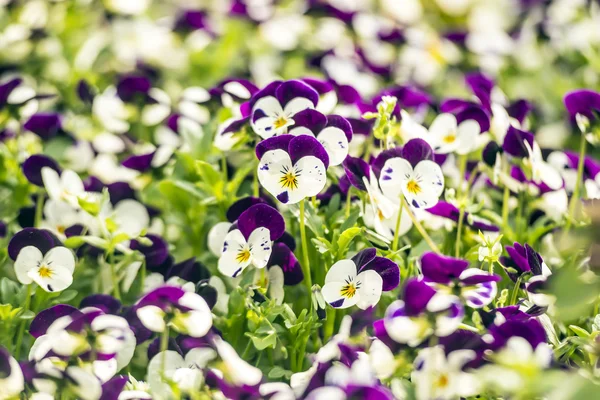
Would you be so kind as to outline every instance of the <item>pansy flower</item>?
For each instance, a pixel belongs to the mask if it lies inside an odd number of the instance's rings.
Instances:
[[[57,238],[48,231],[31,228],[27,228],[14,235],[9,244],[9,255],[15,259],[14,267],[17,278],[22,284],[36,283],[47,292],[52,292],[65,290],[72,284],[75,265],[75,259],[71,250],[61,246]]]
[[[435,335],[439,337],[447,336],[455,331],[459,326],[464,316],[464,310],[460,299],[455,296],[437,292],[424,282],[416,279],[412,279],[407,282],[403,292],[403,300],[396,300],[387,309],[383,320],[374,322],[375,335],[383,340],[389,338],[396,342],[409,345],[413,347],[418,345],[431,335]]]
[[[409,204],[416,208],[422,208],[426,209],[436,205],[444,189],[444,177],[440,166],[433,161],[433,152],[430,146],[424,141],[420,139],[411,139],[402,149],[401,156],[388,159],[383,167],[379,182],[384,195],[391,199],[400,199],[400,195],[404,196]]]
[[[76,172],[69,170],[65,170],[60,174],[55,170],[49,167],[42,167],[41,172],[44,186],[50,198],[57,201],[63,201],[68,203],[74,207],[79,207],[78,198],[86,193],[82,180]]]
[[[137,316],[145,327],[154,332],[162,332],[168,327],[172,327],[177,331],[195,337],[202,337],[209,331],[212,326],[212,315],[210,309],[204,299],[196,293],[186,291],[181,288],[172,286],[164,286],[154,290],[143,297],[136,303],[135,307]]]
[[[247,267],[251,264],[258,268],[264,268],[268,263],[272,250],[272,242],[281,237],[285,229],[285,221],[277,210],[265,204],[256,204],[242,213],[238,219],[236,228],[229,231],[225,238],[218,264],[219,271],[223,274],[232,277],[236,277]]]
[[[468,268],[469,264],[466,260],[459,259],[428,252],[423,255],[421,259],[421,268],[424,278],[424,282],[435,288],[440,292],[457,295],[464,299],[467,305],[474,308],[481,308],[491,303],[495,297],[497,292],[497,286],[496,282],[500,280],[500,276],[494,275],[476,268]]]
[[[334,308],[346,308],[356,305],[363,310],[378,304],[382,292],[394,289],[399,283],[400,278],[398,266],[389,259],[377,256],[374,247],[360,252],[351,259],[338,261],[328,271],[322,291],[324,299]]]
[[[510,257],[502,257],[502,263],[507,269],[508,276],[514,281],[516,281],[518,277],[525,273],[529,273],[535,276],[541,275],[544,276],[549,276],[551,272],[539,253],[538,253],[528,244],[522,245],[516,242],[511,246],[505,246],[507,252]]]
[[[335,166],[340,164],[344,161],[348,154],[349,144],[352,138],[352,128],[349,122],[343,117],[336,115],[330,115],[326,116],[315,110],[311,109],[307,109],[298,113],[294,118],[295,124],[288,129],[288,133],[295,136],[302,135],[307,135],[315,137],[323,146],[327,152],[329,159],[330,165]]]
[[[260,161],[258,167],[258,179],[262,186],[282,203],[287,204],[294,204],[308,197],[316,196],[324,187],[326,183],[326,171],[329,165],[329,158],[325,149],[315,138],[305,135],[295,137],[291,135],[284,135],[261,141],[256,148],[256,154]]]
[[[20,394],[24,392],[25,386],[24,377],[20,366],[18,362],[4,347],[0,346],[0,397],[8,399],[9,398],[18,398]]]
[[[301,81],[295,80],[282,82],[278,81],[273,82],[255,94],[252,98],[250,103],[252,112],[250,120],[253,130],[260,136],[265,139],[270,137],[287,133],[289,127],[294,124],[294,116],[301,111],[310,108],[315,108],[319,99],[319,95],[312,87]]]
[[[454,153],[463,155],[469,153],[475,149],[478,143],[478,138],[480,131],[480,127],[476,120],[470,119],[465,120],[459,123],[454,115],[447,113],[443,113],[438,115],[432,123],[429,129],[429,136],[423,139],[428,140],[431,144],[433,149],[436,153],[443,154]]]
[[[590,143],[597,144],[600,139],[600,133],[598,127],[600,116],[600,93],[586,89],[579,89],[567,93],[564,98],[564,103],[572,121],[575,121],[582,132]]]

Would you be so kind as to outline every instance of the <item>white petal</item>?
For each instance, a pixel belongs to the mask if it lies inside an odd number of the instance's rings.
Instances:
[[[456,133],[457,129],[457,121],[455,116],[451,114],[447,113],[442,113],[437,116],[430,126],[429,131],[434,138],[435,142],[440,142],[447,135],[452,133]]]
[[[313,109],[314,107],[313,103],[309,99],[302,97],[296,97],[286,104],[284,111],[285,115],[292,117],[299,112],[308,109]]]
[[[67,368],[66,372],[71,379],[71,386],[74,393],[82,400],[98,400],[102,394],[101,381],[92,374],[79,367],[72,366]]]
[[[240,357],[232,346],[218,337],[212,340],[218,352],[227,369],[231,376],[230,377],[235,384],[253,386],[258,384],[262,379],[262,374],[261,370],[249,364]]]
[[[390,200],[400,202],[400,196],[402,193],[402,189],[406,183],[413,175],[413,169],[410,163],[404,159],[397,156],[386,161],[380,175],[379,184],[384,195]]]
[[[65,247],[59,246],[51,249],[43,258],[43,262],[51,267],[60,266],[64,267],[72,274],[75,268],[75,260],[72,251]]]
[[[254,230],[250,235],[248,239],[248,244],[251,250],[251,259],[254,266],[258,268],[264,268],[267,264],[271,254],[272,248],[272,244],[270,238],[270,230],[264,227],[261,227]]]
[[[546,184],[549,188],[553,190],[557,190],[561,189],[563,185],[563,181],[562,177],[558,171],[553,167],[547,163],[543,162],[538,163],[538,167],[541,177],[542,182]]]
[[[160,123],[168,117],[171,112],[170,106],[159,103],[154,104],[149,104],[145,106],[142,112],[141,118],[141,122],[146,126],[152,126],[156,125]]]
[[[163,332],[166,326],[164,319],[165,313],[159,307],[152,305],[141,307],[136,310],[136,314],[144,326],[148,329],[154,332]]]
[[[288,153],[279,149],[266,152],[260,160],[258,168],[258,178],[261,186],[274,196],[276,197],[283,193],[289,190],[281,184],[281,180],[284,176],[286,171],[293,171],[291,161]]]
[[[268,269],[269,288],[268,289],[269,297],[274,300],[278,304],[282,304],[284,299],[285,294],[284,289],[284,274],[282,269],[278,266],[273,266]]]
[[[480,127],[478,122],[474,120],[467,120],[458,125],[458,146],[455,153],[463,155],[467,154],[476,149],[478,144],[479,144],[477,140],[480,133]]]
[[[28,276],[28,272],[33,269],[37,269],[39,263],[43,260],[43,256],[40,250],[33,246],[27,246],[22,248],[17,257],[14,264],[15,272],[18,280],[23,284],[30,284],[33,280]]]
[[[231,81],[231,82],[226,83],[223,87],[224,90],[236,96],[237,97],[244,99],[248,99],[252,96],[250,92],[245,86],[240,83],[235,81]]]
[[[357,268],[355,263],[351,260],[345,259],[337,262],[330,268],[326,276],[325,280],[325,284],[335,282],[343,282],[348,279],[353,281],[357,274]]]
[[[176,147],[169,145],[160,145],[157,149],[152,158],[151,165],[152,167],[157,168],[162,166],[166,164],[174,153],[176,149]]]
[[[216,256],[220,256],[223,250],[223,245],[228,232],[232,224],[229,222],[218,222],[209,232],[207,241],[208,247],[212,253]]]
[[[40,270],[44,267],[43,263],[41,269],[35,268],[28,272],[28,276],[47,292],[59,292],[69,287],[73,281],[72,271],[60,265],[54,265],[47,267],[51,272],[51,276],[47,277],[40,274]]]
[[[315,196],[321,192],[326,183],[326,168],[321,160],[313,156],[306,156],[299,159],[294,168],[299,173],[298,180],[298,190],[294,191],[290,191],[290,203],[294,203],[299,201],[304,198]],[[296,201],[291,201],[292,198],[297,199]]]
[[[410,190],[408,186],[411,182],[405,182],[403,188],[405,196],[409,204],[416,208],[421,208],[425,209],[430,208],[436,205],[444,189],[444,177],[441,168],[435,162],[427,160],[423,160],[416,165],[412,179],[418,182],[419,192],[415,193]]]
[[[188,87],[182,92],[182,97],[193,102],[199,103],[203,103],[209,101],[211,96],[209,92],[205,89],[201,87]]]
[[[48,193],[49,197],[53,199],[60,199],[62,188],[61,180],[59,175],[54,169],[47,167],[43,167],[41,171],[42,179],[45,188]]]
[[[340,282],[333,282],[325,283],[321,291],[322,294],[325,301],[331,305],[336,304],[335,309],[336,308],[344,309],[352,306],[358,303],[360,299],[360,295],[357,291],[353,296],[349,297],[342,294],[344,293],[347,283],[343,281]],[[341,304],[337,305],[341,300]]]
[[[139,236],[141,232],[149,226],[150,218],[146,209],[142,204],[135,200],[131,199],[126,199],[119,202],[114,209],[114,219],[118,226],[118,231],[126,234],[132,238]]]
[[[118,136],[108,132],[104,132],[94,137],[92,142],[93,146],[98,152],[103,153],[108,153],[115,154],[123,152],[126,148],[124,141]]]
[[[218,269],[221,274],[232,277],[238,276],[251,262],[251,257],[241,257],[241,252],[245,251],[249,251],[249,247],[244,237],[239,229],[235,229],[227,234],[225,238],[221,256],[220,257],[218,263]]]
[[[163,381],[163,370],[164,372],[164,377],[170,379],[176,369],[186,367],[185,361],[181,355],[175,351],[167,350],[164,355],[162,352],[157,353],[149,362],[148,367],[146,380],[148,383],[153,394],[162,398],[170,398],[174,396],[168,384]],[[164,368],[163,365],[163,359],[164,361]]]
[[[363,272],[362,272],[357,276],[356,281],[361,283],[357,290],[360,295],[360,299],[357,303],[357,306],[363,310],[376,305],[380,299],[382,291],[383,279],[378,273],[372,270],[368,270]]]
[[[341,129],[334,127],[327,127],[318,134],[317,138],[328,153],[330,165],[335,166],[341,164],[347,157],[349,149],[349,144],[346,135]]]

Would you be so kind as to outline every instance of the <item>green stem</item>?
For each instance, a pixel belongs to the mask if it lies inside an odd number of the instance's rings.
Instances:
[[[580,201],[579,197],[581,188],[584,166],[587,142],[584,135],[582,133],[581,138],[580,149],[578,166],[577,173],[577,177],[574,188],[572,196],[570,202],[568,212],[568,217],[565,229],[565,232],[568,233],[571,227],[574,216],[576,205]]]
[[[351,192],[352,186],[350,186],[346,195],[346,203],[345,214],[346,218],[349,218],[350,214],[351,204]]]
[[[398,215],[396,222],[394,233],[394,235],[392,245],[392,250],[393,252],[397,251],[398,248],[399,234],[404,203],[401,198],[400,201]],[[401,197],[403,197],[402,193]]]
[[[300,230],[302,247],[303,255],[303,259],[302,268],[304,276],[304,281],[306,285],[308,292],[309,297],[312,290],[312,283],[310,266],[309,261],[307,241],[306,237],[305,216],[305,199],[302,199],[299,204],[300,210]]]
[[[503,228],[507,229],[508,225],[509,207],[510,195],[510,191],[507,185],[505,184],[504,188],[502,208],[502,214]],[[509,167],[508,161],[506,157],[503,158],[504,165],[503,170],[504,168],[504,173],[508,175],[508,171]]]
[[[255,197],[259,197],[259,191],[258,172],[258,166],[255,170],[253,180],[253,196]]]
[[[510,303],[512,305],[516,304],[518,292],[520,291],[520,285],[522,280],[522,276],[519,276],[515,284],[515,286],[511,296]]]
[[[463,224],[465,212],[465,208],[464,205],[461,205],[460,209],[458,222],[457,229],[457,234],[455,246],[455,258],[459,258],[460,253],[461,241],[461,235],[463,228]]]
[[[333,334],[333,333],[335,326],[336,309],[332,307],[327,309],[327,317],[324,328],[324,343],[326,343]]]
[[[17,336],[17,340],[15,350],[15,360],[19,360],[22,342],[24,334],[26,324],[26,320],[22,320],[20,324]],[[25,304],[23,308],[24,313],[28,311],[30,307],[31,297],[31,284],[25,286],[28,288],[26,290],[26,295]]]
[[[457,198],[460,198],[462,194],[463,181],[465,176],[466,166],[467,162],[467,158],[466,155],[460,155],[459,158],[459,182],[457,188]]]
[[[34,226],[39,228],[42,220],[43,214],[44,197],[44,193],[43,190],[39,190],[37,194],[37,195],[34,220]]]
[[[117,300],[121,300],[121,296],[119,286],[119,282],[116,271],[114,260],[114,251],[111,251],[108,256],[109,260],[110,270],[111,268],[111,274],[113,286],[113,292],[114,296]]]
[[[408,215],[413,223],[413,224],[417,229],[423,238],[429,246],[431,250],[438,254],[442,254],[438,247],[435,244],[431,238],[421,224],[414,215],[408,205],[404,196],[401,196],[401,200],[405,207]]]

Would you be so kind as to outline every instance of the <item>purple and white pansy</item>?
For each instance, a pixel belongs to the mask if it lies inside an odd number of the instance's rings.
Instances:
[[[237,220],[236,226],[232,226],[224,239],[222,250],[218,263],[218,272],[230,277],[238,277],[248,266],[252,265],[259,269],[267,266],[272,252],[273,242],[281,237],[285,229],[285,221],[279,212],[271,206],[264,204],[255,204],[242,213]]]
[[[336,115],[330,115],[326,116],[315,110],[311,109],[307,109],[298,113],[294,118],[295,124],[288,129],[288,133],[295,136],[302,135],[307,135],[315,137],[323,146],[327,152],[329,159],[329,165],[333,166],[340,165],[347,157],[349,149],[349,143],[352,139],[352,128],[349,122],[343,117]]]
[[[450,295],[457,295],[463,299],[468,306],[475,308],[481,308],[490,304],[496,296],[497,292],[497,286],[496,282],[500,280],[500,276],[494,275],[476,268],[469,268],[469,262],[465,260],[449,257],[429,252],[421,256],[421,268],[424,278],[424,282],[433,287],[440,293],[446,293]]]
[[[412,139],[402,148],[400,156],[389,158],[384,165],[378,182],[385,196],[398,202],[402,194],[405,198],[408,204],[416,208],[426,209],[436,205],[444,189],[444,176],[440,166],[433,159],[433,152],[430,146],[421,139]]]
[[[262,186],[282,203],[287,204],[295,204],[308,197],[315,196],[322,191],[327,181],[326,171],[329,165],[329,157],[326,150],[317,139],[307,135],[294,136],[290,135],[283,135],[261,141],[256,148],[256,154],[259,159],[258,172],[258,180]]]
[[[346,308],[356,305],[361,309],[365,309],[375,306],[379,301],[382,291],[388,291],[397,287],[400,281],[399,268],[394,262],[386,258],[376,256],[376,249],[370,248],[357,253],[352,259],[337,261],[329,270],[325,279],[325,284],[322,289],[322,294],[325,300],[334,308]]]
[[[456,296],[438,292],[422,280],[412,279],[406,283],[403,292],[403,300],[395,300],[387,309],[384,319],[375,322],[374,327],[376,336],[383,340],[388,338],[398,343],[406,344],[412,347],[417,346],[433,334],[439,337],[447,336],[456,331],[464,318],[464,310],[461,300]]]
[[[295,125],[294,116],[302,110],[315,108],[319,100],[319,96],[316,90],[304,82],[297,80],[284,81],[286,82],[276,81],[271,83],[261,90],[254,94],[250,102],[251,110],[251,116],[250,120],[252,128],[258,135],[264,139],[287,133],[290,126]]]

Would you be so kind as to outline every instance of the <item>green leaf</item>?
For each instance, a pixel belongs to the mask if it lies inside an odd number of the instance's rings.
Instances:
[[[362,228],[355,227],[344,230],[337,241],[337,255],[339,260],[344,257],[349,246],[352,241],[356,236],[362,232]]]
[[[578,336],[584,338],[586,338],[590,336],[590,333],[589,333],[584,329],[578,326],[574,325],[569,325],[569,329],[570,329]]]
[[[293,373],[293,372],[282,368],[278,366],[276,366],[270,370],[268,374],[268,377],[272,379],[277,379],[284,378],[287,380],[289,380]]]
[[[209,185],[214,188],[220,183],[222,183],[222,176],[220,172],[216,170],[212,165],[202,160],[196,160],[195,165],[196,170],[198,174],[201,178],[203,182]]]
[[[357,209],[353,210],[348,217],[344,221],[340,227],[340,231],[344,231],[351,227],[352,227],[357,223],[358,219],[360,216],[361,210],[357,208]]]
[[[53,303],[56,304],[63,303],[67,303],[72,300],[77,296],[78,292],[75,290],[70,289],[62,292],[55,298],[53,299]]]
[[[274,331],[269,334],[265,336],[260,337],[252,334],[246,333],[246,335],[250,337],[252,341],[255,348],[260,351],[270,347],[274,349],[276,347],[277,339],[277,335]]]

